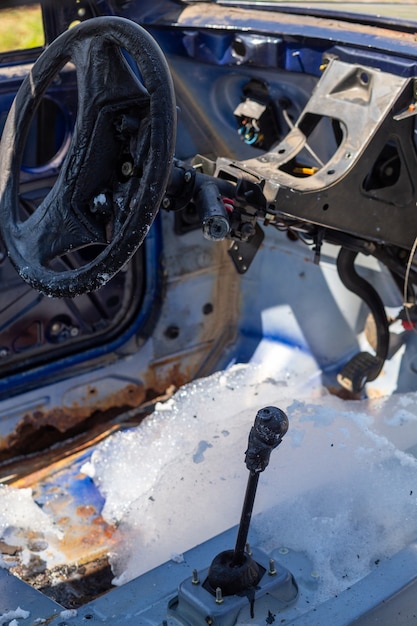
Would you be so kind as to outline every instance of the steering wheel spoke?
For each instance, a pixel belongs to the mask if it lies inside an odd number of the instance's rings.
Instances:
[[[24,280],[47,295],[71,297],[98,288],[124,266],[143,242],[159,208],[168,182],[174,154],[176,114],[172,82],[166,61],[153,38],[135,23],[123,18],[102,17],[88,20],[65,32],[46,48],[19,89],[6,122],[0,146],[0,230],[11,260]],[[22,220],[19,211],[19,175],[25,141],[34,112],[55,76],[69,60],[73,63],[77,71],[78,96],[77,115],[69,148],[54,186],[46,198],[28,219]],[[97,254],[76,269],[62,270],[63,264],[53,262],[66,254],[90,244],[97,244]]]
[[[149,97],[147,90],[139,78],[140,74],[137,65],[127,51],[120,47],[120,43],[113,37],[111,32],[105,32],[102,37],[92,36],[73,46],[72,57],[77,74],[77,80],[79,92],[79,116],[85,117],[90,112],[98,111],[105,104],[136,100],[141,96],[145,98]]]
[[[51,200],[47,197],[34,213],[24,221],[17,224],[15,231],[15,239],[22,255],[34,266],[38,264],[40,268],[49,266],[51,262],[69,252],[75,251],[90,244],[107,244],[107,240],[104,228],[89,229],[78,219],[73,216],[70,211],[66,210],[58,198]]]

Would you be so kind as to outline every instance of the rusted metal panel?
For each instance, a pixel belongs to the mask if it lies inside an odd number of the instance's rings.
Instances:
[[[226,242],[214,246],[204,240],[200,232],[192,232],[182,237],[181,246],[172,238],[173,216],[167,213],[163,218],[165,246],[165,293],[151,339],[141,344],[139,336],[137,354],[122,357],[104,370],[93,371],[34,392],[25,404],[24,395],[19,400],[21,410],[11,403],[3,403],[0,415],[0,464],[22,455],[38,451],[74,435],[101,422],[108,422],[117,415],[138,407],[166,393],[167,389],[178,388],[198,376],[209,374],[216,369],[235,337],[239,306],[239,279],[227,254],[228,246]]]
[[[248,6],[243,8],[232,6],[222,6],[217,4],[201,3],[187,5],[179,17],[177,22],[180,26],[219,29],[239,30],[261,32],[276,32],[278,28],[280,33],[303,36],[311,35],[335,42],[339,41],[360,42],[361,38],[365,34],[373,38],[373,44],[382,48],[384,40],[394,40],[406,52],[412,52],[415,42],[415,34],[402,31],[350,21],[348,30],[346,26],[346,22],[341,19],[302,15],[282,13],[277,10],[267,12]],[[333,38],[329,37],[332,32]]]
[[[19,530],[19,546],[12,546],[5,543],[0,544],[0,553],[12,573],[64,606],[71,608],[77,607],[111,588],[112,574],[106,557],[112,546],[116,528],[105,521],[101,515],[103,501],[92,480],[80,471],[83,463],[89,458],[89,451],[82,450],[62,459],[52,460],[45,459],[48,467],[42,471],[35,471],[11,482],[10,487],[32,488],[33,498],[53,521],[60,534],[44,536],[42,533],[29,530]],[[97,441],[93,440],[89,443],[92,445]]]

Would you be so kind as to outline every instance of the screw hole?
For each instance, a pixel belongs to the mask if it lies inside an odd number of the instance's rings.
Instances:
[[[236,39],[235,39],[232,45],[232,50],[235,56],[243,58],[245,56],[247,52],[245,43],[240,39],[238,38]]]
[[[179,336],[180,332],[180,330],[178,326],[174,325],[171,325],[166,328],[164,335],[169,339],[175,339]]]
[[[209,302],[205,304],[204,305],[202,309],[204,315],[208,315],[212,313],[213,311],[213,307],[212,303]]]

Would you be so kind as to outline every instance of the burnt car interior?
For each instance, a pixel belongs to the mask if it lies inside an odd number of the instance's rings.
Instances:
[[[0,483],[34,488],[33,476],[96,444],[115,430],[133,428],[183,385],[252,359],[265,332],[262,311],[291,304],[294,326],[277,316],[268,336],[311,352],[320,370],[323,389],[337,397],[356,401],[370,397],[370,384],[384,385],[393,358],[406,348],[389,392],[415,391],[417,200],[417,85],[415,28],[412,21],[364,15],[360,21],[349,13],[250,2],[178,2],[171,0],[42,0],[38,2],[5,2],[3,10],[36,8],[42,25],[44,43],[0,52],[0,330]],[[245,458],[249,476],[235,550],[225,550],[222,542],[213,545],[210,556],[173,584],[172,572],[160,575],[173,593],[144,599],[153,582],[148,572],[144,588],[130,586],[117,600],[103,546],[95,551],[82,572],[73,555],[67,584],[21,564],[5,574],[3,613],[21,623],[93,623],[204,626],[279,622],[281,614],[287,623],[373,623],[344,608],[344,621],[313,621],[306,605],[300,613],[285,613],[298,599],[297,576],[260,551],[245,552],[258,478],[289,427],[287,416],[260,401]],[[13,613],[9,594],[26,599],[32,615]],[[93,612],[94,601],[105,597],[111,609]],[[93,519],[105,535],[107,527],[98,511]],[[332,267],[332,286],[319,268]],[[256,602],[264,608],[257,622]],[[0,535],[0,552],[8,541]],[[224,541],[232,548],[234,533]]]

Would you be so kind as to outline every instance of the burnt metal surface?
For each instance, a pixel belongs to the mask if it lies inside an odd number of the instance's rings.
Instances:
[[[135,385],[131,383],[119,391],[110,395],[93,399],[98,395],[94,385],[87,387],[88,400],[83,403],[81,398],[75,406],[57,407],[48,410],[40,409],[25,413],[12,432],[0,441],[0,463],[19,456],[33,453],[48,447],[53,444],[73,436],[86,429],[90,428],[99,422],[106,423],[116,415],[121,413],[129,408],[137,407],[145,401],[145,392],[142,384]]]
[[[278,213],[279,218],[304,222],[380,243],[386,243],[410,249],[414,241],[416,229],[415,208],[416,200],[412,173],[417,167],[417,160],[414,142],[414,116],[400,116],[414,101],[414,81],[361,66],[356,66],[332,59],[300,117],[286,137],[270,151],[259,157],[243,162],[230,162],[221,158],[217,160],[218,173],[252,178],[253,182],[261,184],[265,198],[264,212]],[[309,138],[322,120],[336,123],[333,154],[325,154],[321,159],[309,143]],[[380,159],[382,171],[390,158],[394,158],[397,172],[377,180],[374,171],[375,165]],[[296,168],[306,169],[306,174],[295,175]],[[384,150],[388,152],[391,146],[393,152],[384,159]]]
[[[249,22],[251,31],[263,34],[279,30],[280,35],[307,38],[313,38],[317,40],[326,40],[328,46],[330,42],[334,43],[343,42],[362,47],[364,35],[366,36],[368,47],[375,51],[386,52],[394,43],[397,52],[413,56],[415,52],[414,43],[414,33],[383,26],[371,26],[367,24],[349,20],[348,27],[345,20],[307,15],[302,16],[281,12],[277,9],[266,11],[250,6],[246,8],[234,5],[230,2],[227,6],[210,3],[199,2],[185,7],[177,21],[180,27],[218,29],[220,23],[224,29],[232,31],[246,30]]]
[[[9,399],[2,402],[0,412],[0,462],[10,461],[20,455],[32,453],[73,436],[102,422],[106,422],[129,409],[135,409],[188,382],[197,376],[211,374],[227,357],[227,350],[236,335],[236,321],[239,309],[239,283],[227,253],[228,244],[222,241],[214,246],[209,242],[200,243],[200,234],[195,232],[185,235],[179,248],[171,236],[174,220],[174,214],[163,214],[163,229],[166,239],[164,269],[165,275],[165,291],[157,319],[151,320],[153,324],[152,340],[133,336],[130,344],[121,347],[120,352],[114,354],[104,370],[99,367],[65,380],[44,386],[21,395],[18,400]]]
[[[39,503],[59,530],[59,534],[45,536],[42,532],[20,531],[19,543],[27,546],[28,554],[23,555],[21,547],[0,542],[0,554],[12,573],[66,608],[76,608],[110,589],[112,576],[107,557],[112,545],[115,527],[105,521],[101,515],[103,500],[91,479],[81,472],[82,464],[89,459],[90,450],[102,437],[90,435],[89,444],[77,445],[73,441],[72,452],[57,459],[54,451],[45,454],[43,461],[48,467],[30,472],[28,466],[26,475],[8,482],[11,487],[31,488],[34,500]],[[109,428],[107,434],[115,429]]]
[[[92,602],[87,601],[111,586],[105,553],[111,548],[114,529],[100,517],[100,503],[92,489],[86,498],[85,487],[92,487],[80,473],[80,464],[88,458],[88,450],[107,433],[142,419],[149,400],[227,362],[227,347],[235,338],[242,297],[252,301],[264,289],[272,294],[263,310],[272,309],[279,302],[274,313],[281,319],[277,333],[282,331],[291,289],[300,285],[294,304],[295,316],[306,333],[316,329],[313,318],[316,313],[307,297],[307,277],[317,292],[327,294],[319,280],[312,278],[310,267],[291,274],[292,264],[267,257],[264,271],[259,273],[258,258],[253,257],[253,275],[236,276],[227,254],[227,245],[212,252],[187,231],[180,241],[174,237],[171,216],[166,216],[164,235],[165,291],[160,296],[158,319],[152,321],[152,336],[145,331],[132,339],[135,349],[120,349],[118,367],[107,367],[105,376],[98,368],[54,387],[55,396],[46,386],[19,399],[20,405],[3,404],[0,458],[23,455],[94,426],[93,433],[74,450],[73,440],[44,454],[26,458],[20,469],[4,462],[5,481],[14,486],[31,486],[63,527],[65,565],[48,568],[37,554],[42,537],[32,537],[32,558],[28,569],[23,562],[13,567],[15,573],[68,608],[88,603],[77,616],[64,618],[69,623],[114,622],[114,617],[125,625],[141,622],[160,625],[167,616],[167,601],[193,564],[207,563],[215,550],[228,547],[230,536],[191,551],[175,572],[171,563]],[[414,101],[413,81],[355,63],[342,81],[343,62],[331,60],[317,89],[300,118],[300,122],[278,146],[287,152],[264,162],[261,157],[240,164],[230,160],[218,161],[219,170],[239,179],[238,169],[264,191],[269,206],[260,204],[262,220],[271,224],[280,220],[321,226],[323,236],[333,229],[333,202],[345,231],[384,243],[385,235],[376,229],[380,216],[373,214],[365,221],[357,197],[386,211],[401,212],[405,189],[413,200],[414,187],[411,172],[415,165],[413,116],[400,117]],[[192,31],[198,23],[217,31],[219,23],[233,31],[252,17],[265,36],[257,46],[251,36],[240,37],[240,48],[234,39],[234,64],[275,66],[281,41],[270,37],[271,24],[282,24],[282,32],[325,36],[324,32],[338,32],[339,40],[355,40],[362,44],[361,36],[370,29],[356,24],[347,33],[340,22],[306,18],[305,23],[296,18],[202,4],[185,8],[179,24],[182,37],[194,40],[195,58],[205,53]],[[297,147],[306,149],[314,115],[338,119],[350,142],[346,165],[338,145],[330,166],[314,168],[305,163],[296,164],[302,175],[292,176],[287,154],[298,155]],[[410,568],[388,564],[386,580],[394,581],[397,589],[415,579],[415,551],[410,549]],[[401,51],[415,50],[414,36],[375,29],[370,36],[382,51],[389,36],[395,39]],[[374,161],[389,163],[392,155],[400,166],[400,177],[375,188],[379,172]],[[372,606],[378,584],[370,584],[368,593],[352,594],[355,617]],[[350,168],[368,172],[371,182],[355,188],[357,195],[353,209],[346,198],[354,179]],[[319,340],[327,364],[332,364],[342,353],[340,336],[345,329],[340,325],[335,351],[328,353],[328,337]],[[42,614],[34,612],[31,617],[61,620],[58,606],[43,599]],[[392,230],[392,237],[406,248],[411,240],[412,224]],[[307,624],[331,622],[324,606],[314,615],[308,615]],[[316,311],[322,317],[321,324],[336,310],[336,300],[329,298],[333,308],[328,312],[324,297]],[[313,592],[309,566],[290,558],[311,584],[304,597]],[[275,619],[269,609],[277,605],[261,604],[263,623]],[[388,130],[395,139],[394,153],[382,140]],[[285,295],[276,286],[281,273],[287,272]],[[217,131],[220,145],[234,153],[221,129]],[[28,598],[34,590],[25,592],[16,580],[16,598]],[[335,611],[341,606],[350,617],[349,600],[339,599]],[[261,312],[251,309],[251,322],[261,325]],[[20,557],[14,546],[2,546],[10,558]],[[239,280],[247,278],[246,295],[239,295]],[[339,87],[322,87],[333,77],[340,81]],[[305,203],[305,196],[321,200],[318,207]],[[199,131],[210,138],[210,121]],[[257,276],[273,278],[263,288]],[[320,236],[316,236],[316,253],[320,259]],[[343,108],[350,111],[350,118],[341,120]],[[327,189],[325,201],[320,198],[322,185]],[[253,329],[246,326],[246,341]],[[79,578],[85,578],[85,585],[78,587]],[[309,124],[303,124],[303,116],[309,116]],[[285,617],[297,619],[297,612]],[[336,130],[336,145],[341,131]],[[309,88],[312,81],[304,75]],[[388,117],[394,111],[398,119]]]
[[[186,355],[167,364],[166,369],[163,362],[149,370],[143,381],[125,383],[121,377],[115,381],[110,378],[99,379],[86,385],[73,386],[64,395],[62,404],[51,408],[43,407],[22,413],[11,432],[0,439],[0,463],[41,450],[85,431],[100,423],[109,423],[116,415],[124,414],[127,410],[141,407],[147,402],[154,400],[192,380],[200,365],[201,353],[197,352],[188,363]],[[105,393],[105,387],[111,388],[114,384],[119,388],[112,393]]]

